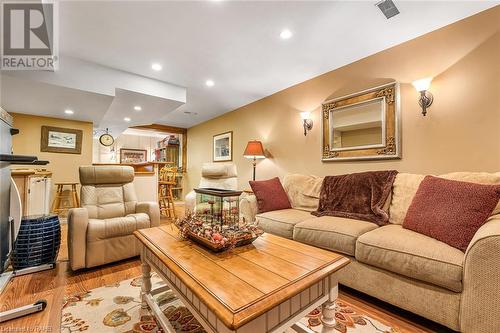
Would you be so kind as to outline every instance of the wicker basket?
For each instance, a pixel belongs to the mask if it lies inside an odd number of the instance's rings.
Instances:
[[[11,258],[12,265],[15,270],[46,264],[55,263],[58,253],[61,241],[61,232],[60,223],[57,215],[39,215],[35,216],[27,216],[22,219],[18,235],[14,245],[14,249]]]
[[[188,237],[193,241],[209,249],[214,252],[221,252],[229,248],[231,245],[223,245],[213,242],[206,238],[199,236],[195,233],[189,231]],[[249,234],[238,237],[234,246],[238,247],[250,244],[259,237],[257,236],[253,236]]]

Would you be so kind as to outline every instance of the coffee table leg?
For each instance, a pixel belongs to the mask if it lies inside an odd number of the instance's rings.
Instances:
[[[142,309],[147,309],[148,307],[146,300],[146,295],[150,293],[152,284],[151,283],[151,268],[149,264],[142,257],[142,279],[143,277],[141,288],[141,299],[142,303],[141,305]]]
[[[321,318],[322,326],[322,333],[328,333],[335,332],[335,327],[336,323],[335,316],[335,302],[338,296],[338,280],[336,276],[332,275],[329,278],[329,299],[322,306],[322,314]]]

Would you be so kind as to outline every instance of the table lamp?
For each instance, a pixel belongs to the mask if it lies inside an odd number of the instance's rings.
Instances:
[[[255,182],[256,170],[256,159],[264,159],[265,155],[263,147],[261,142],[259,141],[254,140],[248,142],[246,148],[244,152],[244,157],[248,158],[249,159],[253,159],[253,179]]]

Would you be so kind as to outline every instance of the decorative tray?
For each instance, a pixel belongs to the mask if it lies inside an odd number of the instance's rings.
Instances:
[[[240,223],[238,225],[226,226],[222,226],[218,224],[213,225],[205,223],[200,219],[193,215],[189,215],[176,223],[179,228],[181,236],[186,239],[189,239],[215,252],[221,252],[231,248],[238,247],[250,244],[261,235],[264,232],[254,224]]]
[[[188,233],[188,238],[193,241],[207,248],[212,251],[217,252],[221,252],[226,250],[232,247],[238,247],[250,244],[260,236],[256,236],[258,235],[252,236],[251,234],[236,238],[234,244],[230,242],[223,244],[214,242],[204,237],[200,236],[190,231]]]

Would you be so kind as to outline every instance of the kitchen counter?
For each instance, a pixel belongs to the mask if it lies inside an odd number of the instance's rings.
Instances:
[[[94,166],[105,166],[122,165],[131,166],[134,168],[135,174],[134,180],[133,182],[137,196],[138,201],[153,201],[158,202],[158,170],[166,164],[173,164],[170,162],[144,162],[140,163],[93,163]]]
[[[94,166],[106,166],[121,165],[132,166],[134,169],[136,175],[142,174],[143,175],[148,174],[152,174],[157,173],[155,168],[161,167],[166,164],[172,164],[172,162],[143,162],[139,163],[93,163]]]

